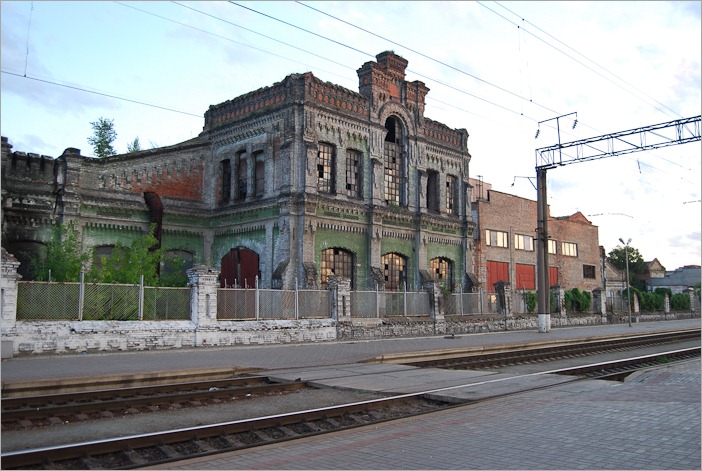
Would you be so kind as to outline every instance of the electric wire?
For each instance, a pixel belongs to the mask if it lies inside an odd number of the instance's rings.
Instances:
[[[93,94],[110,98],[150,107],[195,117],[202,118],[202,114],[196,114],[176,109],[142,101],[119,96],[107,93],[87,89],[77,86],[65,84],[45,79],[38,78],[16,73],[6,70],[2,70],[2,73],[30,80],[53,85]]]
[[[655,102],[662,107],[670,111],[676,118],[683,118],[683,116],[679,113],[660,102],[624,79],[581,53],[536,25],[517,14],[497,1],[493,2],[518,17],[524,22],[532,26],[547,36],[561,44],[583,58],[606,72],[641,94],[647,98]],[[533,36],[533,34],[529,32],[522,27],[524,31]],[[613,83],[612,79],[602,76],[606,79]],[[639,97],[637,97],[649,105],[652,105]],[[654,106],[656,110],[663,111],[658,108]],[[561,53],[566,54],[561,51],[557,49]],[[566,57],[570,57],[567,53]],[[628,92],[635,96],[632,92]]]
[[[180,6],[259,35],[327,61],[349,69],[352,68],[338,62],[290,44],[241,26],[218,17],[179,3],[180,2],[172,2]],[[152,104],[137,100],[129,99],[106,93],[102,93],[32,77],[26,77],[30,79],[96,94],[112,98],[193,116],[200,118],[200,115]],[[119,4],[159,18],[179,24],[196,30],[211,35],[282,58],[289,59],[274,53],[215,34],[189,25],[124,4],[120,2],[115,2]],[[249,10],[332,42],[369,56],[375,57],[371,54],[344,44],[340,42],[309,31],[292,24],[230,1],[229,3]],[[523,114],[455,87],[442,81],[433,79],[425,75],[414,72],[416,74],[457,91],[500,108],[511,113],[523,116]],[[305,3],[296,2],[301,5],[312,9],[388,41],[401,46],[430,59],[427,55],[383,37],[304,4]],[[520,98],[524,99],[523,97],[477,77],[473,76],[440,61],[435,61],[441,64],[451,68]],[[459,107],[428,97],[434,101],[447,105],[465,112],[469,112]],[[644,163],[644,165],[659,171],[661,170]],[[5,73],[19,76],[19,74],[3,71]],[[666,160],[671,163],[679,166],[679,164]],[[525,115],[527,119],[536,120]],[[535,36],[527,31],[530,35]]]

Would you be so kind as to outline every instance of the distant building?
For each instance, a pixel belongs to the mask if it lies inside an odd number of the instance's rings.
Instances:
[[[651,261],[645,261],[646,267],[643,273],[639,274],[637,277],[646,288],[646,290],[649,290],[649,286],[652,286],[653,279],[654,280],[665,278],[666,270],[665,268],[656,257]]]
[[[688,289],[694,287],[701,282],[702,276],[702,271],[700,265],[687,265],[672,271],[666,271],[663,277],[653,277],[647,282],[647,291],[653,291],[657,288],[670,288],[673,294],[682,293]]]
[[[532,200],[488,189],[485,198],[479,198],[472,204],[473,218],[476,223],[474,235],[475,272],[480,283],[487,292],[494,292],[494,284],[499,281],[509,282],[512,288],[518,290],[537,290],[536,265],[537,241],[536,236],[537,214],[537,202]],[[602,287],[602,266],[599,247],[598,228],[579,212],[572,215],[563,217],[548,217],[549,282],[551,286],[559,285],[566,289],[576,288],[589,291]]]
[[[69,148],[57,158],[12,151],[9,139],[2,137],[2,246],[23,262],[27,253],[41,253],[55,222],[76,221],[85,247],[106,256],[118,242],[127,244],[144,234],[151,223],[155,224],[162,248],[195,264],[203,263],[221,270],[221,286],[253,286],[257,279],[261,287],[288,288],[295,286],[325,288],[330,275],[350,278],[353,289],[420,290],[424,282],[434,279],[451,289],[465,288],[473,272],[472,236],[473,230],[470,207],[468,131],[449,127],[423,116],[428,89],[421,81],[405,81],[406,60],[387,50],[358,69],[359,92],[320,80],[311,73],[289,75],[280,82],[213,106],[206,111],[203,132],[196,138],[171,146],[99,159],[82,156],[79,149]],[[20,268],[27,280],[26,262]]]

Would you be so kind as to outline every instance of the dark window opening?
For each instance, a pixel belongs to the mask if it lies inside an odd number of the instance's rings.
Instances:
[[[428,173],[426,194],[427,200],[427,209],[437,212],[439,211],[439,192],[438,194],[439,187],[438,183],[439,179],[439,173],[434,171],[429,170]]]
[[[583,277],[587,279],[595,279],[596,277],[596,267],[592,265],[583,265]]]
[[[347,196],[355,198],[361,197],[361,176],[360,172],[361,166],[361,153],[354,150],[347,150],[346,169],[346,186]]]
[[[229,159],[221,161],[222,188],[221,189],[221,202],[229,202],[231,195],[231,164]]]

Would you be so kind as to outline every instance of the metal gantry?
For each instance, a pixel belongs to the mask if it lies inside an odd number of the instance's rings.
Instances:
[[[546,174],[547,170],[561,166],[675,145],[683,144],[701,140],[700,127],[702,115],[679,119],[663,123],[603,135],[565,143],[560,143],[560,126],[559,119],[574,113],[554,118],[558,127],[558,144],[536,149],[537,209],[537,235],[538,241],[537,265],[539,332],[546,332],[550,330],[550,309],[548,263],[548,216]],[[563,157],[563,150],[575,148],[575,155]]]

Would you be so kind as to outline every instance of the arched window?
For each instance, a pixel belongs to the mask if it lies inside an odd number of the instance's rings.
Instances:
[[[387,130],[384,142],[384,199],[387,204],[398,206],[406,204],[405,202],[403,186],[405,177],[405,165],[404,160],[405,154],[403,146],[404,137],[402,126],[398,119],[390,116],[386,121],[385,126]]]
[[[430,259],[430,274],[432,278],[442,286],[452,289],[453,285],[453,263],[451,260],[441,257]]]
[[[331,248],[321,251],[321,285],[322,289],[326,289],[327,285],[327,280],[329,276],[340,276],[351,280],[351,288],[354,289],[354,257],[352,252],[339,248]]]
[[[406,259],[401,255],[394,253],[389,253],[381,256],[381,262],[385,283],[385,289],[391,291],[404,289],[406,277]]]

